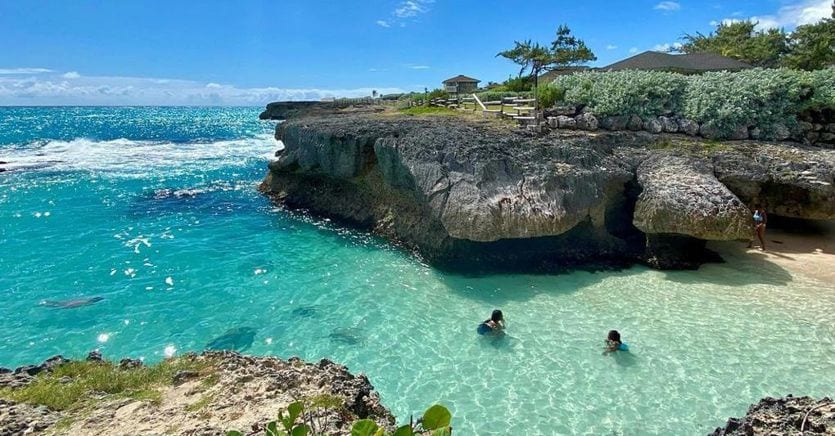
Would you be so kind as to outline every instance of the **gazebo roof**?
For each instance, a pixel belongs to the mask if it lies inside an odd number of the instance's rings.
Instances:
[[[443,81],[443,84],[460,83],[478,83],[481,81],[476,79],[462,75],[458,75],[458,76]]]

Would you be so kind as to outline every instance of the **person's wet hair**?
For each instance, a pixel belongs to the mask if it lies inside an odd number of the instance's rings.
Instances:
[[[620,333],[616,330],[610,330],[608,334],[608,340],[617,342],[621,342]]]
[[[494,309],[491,315],[491,320],[495,322],[502,321],[503,319],[503,314],[501,310],[496,309],[495,311]]]

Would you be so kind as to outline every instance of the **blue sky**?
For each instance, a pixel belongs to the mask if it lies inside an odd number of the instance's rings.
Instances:
[[[502,81],[519,69],[494,54],[513,45],[513,40],[531,39],[544,43],[552,41],[557,25],[565,23],[593,49],[599,60],[592,65],[604,65],[645,50],[669,48],[685,33],[708,32],[720,21],[755,17],[764,26],[791,28],[829,16],[831,0],[626,0],[498,0],[373,0],[339,1],[240,0],[236,1],[118,0],[0,0],[0,105],[29,104],[228,104],[261,105],[274,100],[368,95],[372,89],[388,92],[433,89],[448,77],[463,73],[486,81]]]

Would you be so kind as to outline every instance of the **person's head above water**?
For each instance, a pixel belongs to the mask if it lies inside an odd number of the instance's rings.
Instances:
[[[495,322],[503,321],[503,314],[501,310],[496,309],[495,311],[494,309],[491,315],[491,320]]]
[[[616,330],[610,330],[608,334],[607,340],[620,343],[621,342],[620,333]]]

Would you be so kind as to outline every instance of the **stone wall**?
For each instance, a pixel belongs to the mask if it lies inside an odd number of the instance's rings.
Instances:
[[[599,117],[581,109],[569,106],[546,110],[548,126],[553,129],[573,129],[591,131],[599,130],[616,131],[643,131],[655,134],[666,133],[677,133],[714,140],[720,139],[739,140],[761,140],[761,127],[741,125],[734,129],[730,136],[724,136],[711,122],[701,123],[673,114],[642,118],[636,115],[627,115]],[[772,126],[777,133],[776,141],[790,140],[826,148],[835,148],[835,116],[827,112],[816,112],[802,115],[794,128],[788,126],[795,124],[793,120],[788,120],[785,124]]]

